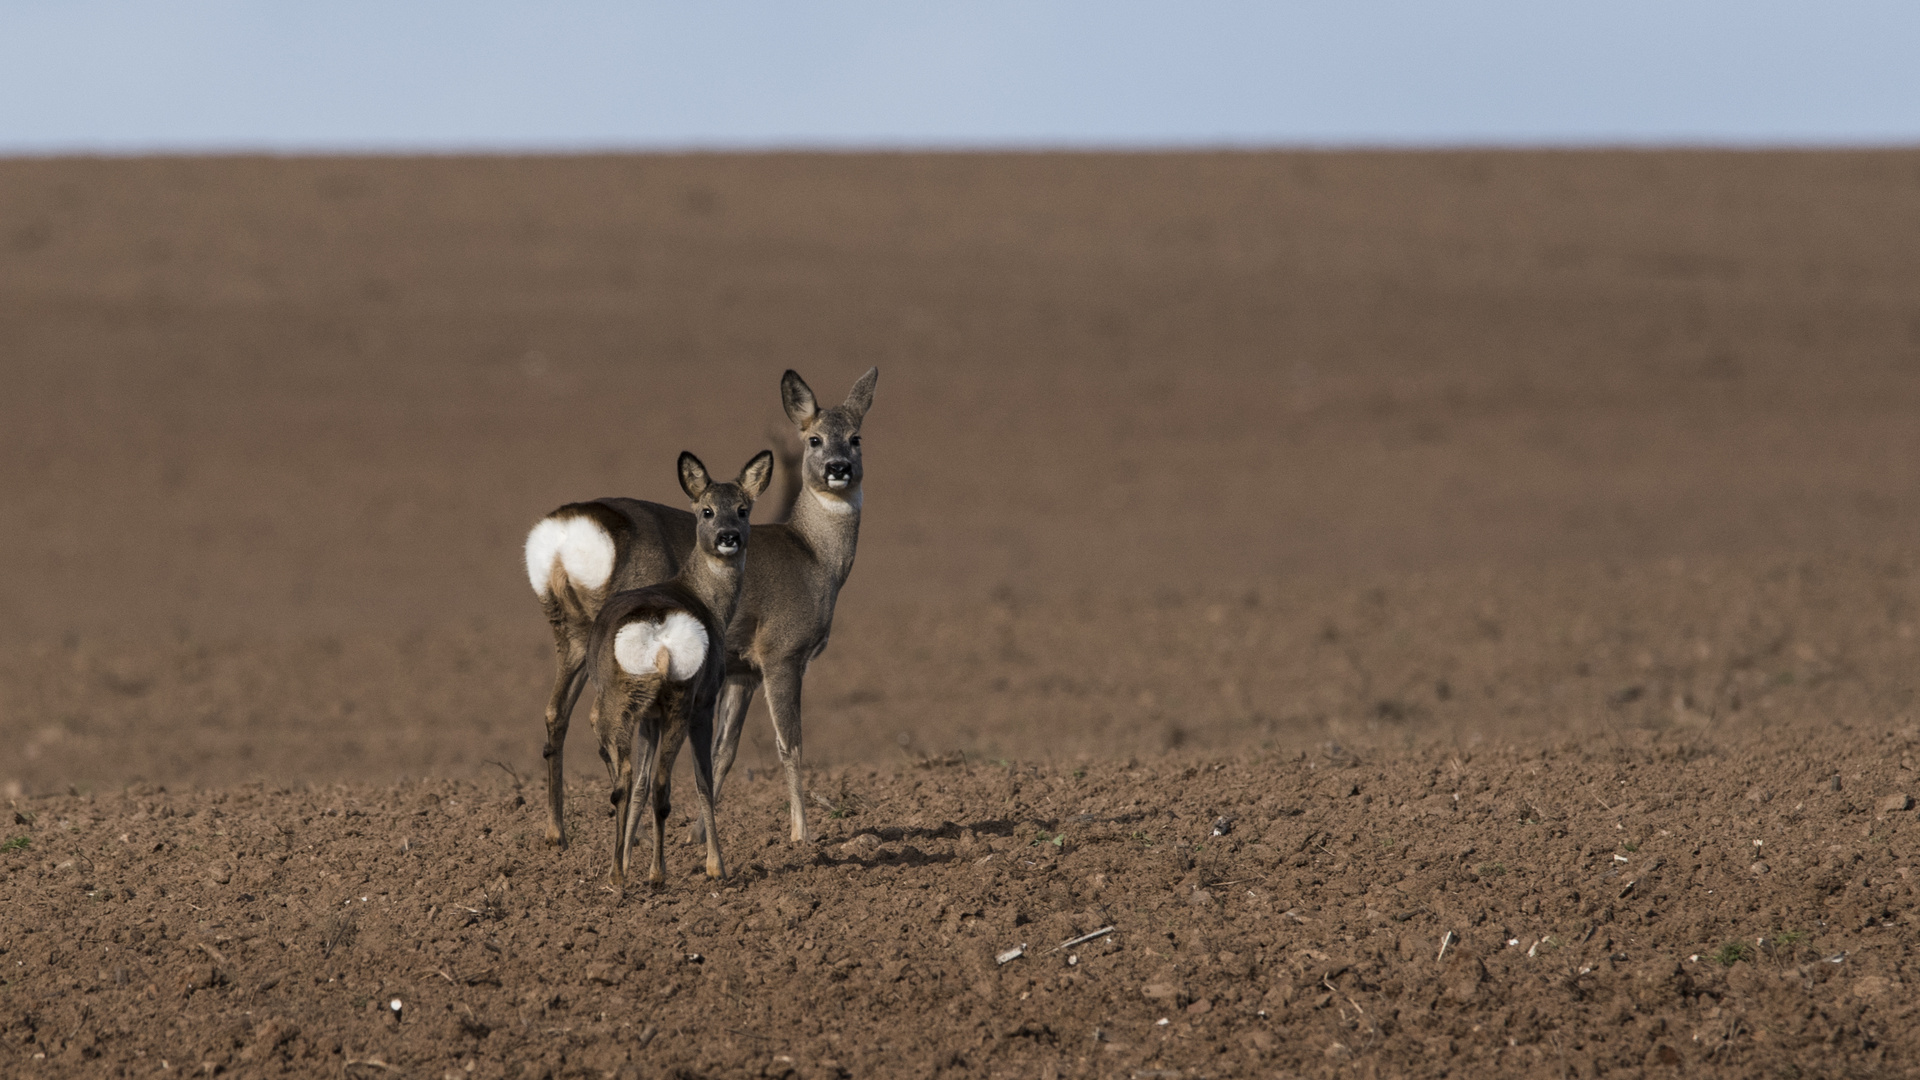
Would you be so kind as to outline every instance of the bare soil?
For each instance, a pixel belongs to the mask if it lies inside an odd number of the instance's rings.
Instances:
[[[644,1076],[1893,1075],[1920,1070],[1913,1012],[1920,576],[1920,153],[1896,152],[814,156],[0,161],[0,798],[0,1075]],[[551,648],[517,558],[527,524],[558,503],[608,493],[671,500],[676,452],[743,462],[778,424],[777,375],[792,366],[829,398],[877,363],[860,561],[808,686],[806,749],[818,843],[787,845],[769,729],[757,705],[721,817],[735,878],[713,886],[678,842],[667,889],[606,892],[603,771],[578,729],[569,752],[576,846],[554,853],[539,843],[537,765]]]

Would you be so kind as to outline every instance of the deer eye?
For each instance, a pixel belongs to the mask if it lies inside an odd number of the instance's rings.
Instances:
[[[822,441],[820,437],[816,436],[811,436],[808,440],[809,446],[816,448],[822,446]]]
[[[711,507],[704,507],[702,510],[702,517],[710,519],[715,515]]]
[[[852,446],[857,447],[861,445],[861,437],[857,435],[851,437],[849,441]]]
[[[738,516],[745,519],[749,514],[750,507],[743,506],[738,509]]]

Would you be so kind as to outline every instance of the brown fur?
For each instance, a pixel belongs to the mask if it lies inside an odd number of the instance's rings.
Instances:
[[[859,378],[844,405],[821,410],[801,377],[789,370],[782,378],[782,400],[800,440],[798,489],[787,521],[754,528],[754,555],[747,560],[739,603],[725,635],[726,673],[717,710],[713,748],[715,800],[736,755],[742,722],[753,694],[764,682],[788,789],[792,840],[803,841],[808,836],[801,779],[801,688],[807,665],[825,649],[839,590],[851,571],[858,535],[862,463],[857,439],[877,381],[877,368]],[[614,536],[616,555],[612,575],[599,596],[581,596],[578,602],[558,601],[560,589],[551,590],[546,610],[555,635],[557,672],[546,715],[549,804],[548,843],[566,844],[562,754],[570,713],[585,682],[587,639],[607,595],[677,575],[694,545],[694,516],[686,511],[632,499],[605,499],[563,507],[554,514],[591,513]],[[831,490],[825,474],[830,463],[851,464],[850,486]],[[822,499],[839,500],[849,511],[831,514]]]
[[[610,882],[623,888],[642,797],[652,810],[652,854],[648,879],[654,885],[664,883],[664,828],[670,805],[671,770],[683,741],[692,736],[700,817],[707,840],[707,875],[719,879],[726,873],[714,823],[714,789],[712,768],[713,710],[725,672],[724,632],[739,598],[750,530],[748,516],[754,499],[764,491],[772,473],[772,455],[763,451],[748,463],[734,483],[713,483],[693,454],[680,455],[681,483],[694,502],[695,544],[675,576],[658,584],[616,592],[606,598],[587,635],[586,665],[599,688],[591,715],[613,786],[611,796],[616,818]],[[621,629],[634,622],[657,622],[677,612],[699,620],[709,645],[700,669],[684,681],[672,678],[664,649],[656,670],[634,674],[620,667],[614,645]],[[725,541],[737,537],[737,548],[729,555],[724,549]]]

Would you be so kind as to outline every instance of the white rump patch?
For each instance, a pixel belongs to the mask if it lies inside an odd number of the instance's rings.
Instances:
[[[676,682],[689,681],[699,672],[707,653],[708,636],[700,621],[687,612],[672,612],[662,621],[634,621],[623,625],[614,637],[615,660],[623,670],[632,675],[648,675],[658,671],[660,650],[665,649],[669,655],[668,678]]]
[[[525,545],[526,566],[530,581],[537,594],[543,599],[547,596],[552,568],[557,557],[571,582],[589,589],[597,589],[605,585],[611,576],[615,555],[615,546],[611,537],[597,521],[583,516],[543,518],[531,531]]]

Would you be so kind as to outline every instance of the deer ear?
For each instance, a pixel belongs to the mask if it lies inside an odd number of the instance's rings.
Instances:
[[[805,427],[817,417],[819,410],[813,393],[797,373],[789,368],[784,374],[781,381],[781,393],[783,406],[788,417],[798,427]]]
[[[765,491],[772,478],[774,458],[770,451],[763,450],[747,463],[737,481],[738,485],[747,492],[750,499],[757,499]]]
[[[683,451],[678,460],[678,473],[681,486],[689,498],[697,502],[711,485],[711,480],[702,462],[693,453]]]
[[[871,406],[878,375],[877,367],[872,367],[856,381],[851,390],[844,407],[853,412],[857,418],[863,418]]]

